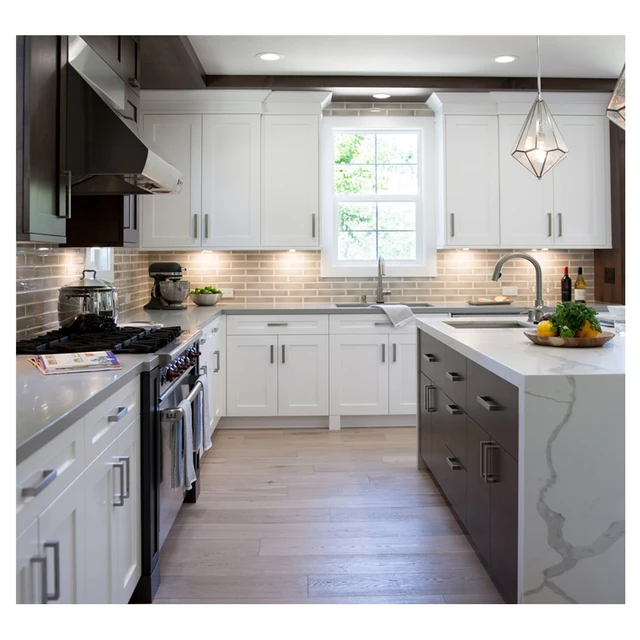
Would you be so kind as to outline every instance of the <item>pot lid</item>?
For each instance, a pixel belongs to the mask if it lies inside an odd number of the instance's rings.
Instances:
[[[86,291],[86,290],[97,291],[114,291],[118,289],[110,282],[96,278],[96,270],[83,270],[81,279],[72,282],[60,288],[60,290],[76,290],[80,289]],[[91,276],[87,276],[84,274],[94,274]]]

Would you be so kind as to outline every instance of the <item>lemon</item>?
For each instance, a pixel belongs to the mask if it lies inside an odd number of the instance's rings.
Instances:
[[[552,322],[548,320],[540,321],[537,327],[537,335],[544,337],[553,337],[557,335],[557,329],[553,326]]]
[[[585,321],[578,331],[575,332],[575,337],[582,338],[594,338],[598,336],[599,332],[592,327],[589,320],[585,320]]]

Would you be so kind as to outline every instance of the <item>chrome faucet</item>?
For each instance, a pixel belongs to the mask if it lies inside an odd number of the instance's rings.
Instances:
[[[376,304],[380,304],[384,303],[384,296],[391,295],[392,291],[383,289],[383,284],[382,277],[386,275],[386,271],[385,260],[381,254],[378,259],[378,275],[376,297]]]
[[[531,262],[535,269],[536,273],[536,297],[533,312],[533,321],[538,324],[543,314],[544,302],[542,298],[542,291],[543,287],[542,280],[542,272],[540,264],[534,258],[527,254],[521,253],[512,253],[501,257],[496,263],[492,277],[493,281],[497,282],[501,276],[501,270],[504,264],[508,261],[515,258],[521,258]]]

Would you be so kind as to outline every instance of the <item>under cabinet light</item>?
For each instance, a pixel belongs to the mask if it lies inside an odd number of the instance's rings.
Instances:
[[[372,97],[376,99],[387,99],[391,97],[391,95],[390,94],[382,93],[377,93],[372,95]]]
[[[256,54],[256,57],[266,61],[276,61],[284,58],[284,55],[278,53],[272,52],[264,52]]]
[[[519,56],[507,55],[502,55],[494,58],[494,61],[498,63],[509,63],[514,61],[519,58],[517,57]]]

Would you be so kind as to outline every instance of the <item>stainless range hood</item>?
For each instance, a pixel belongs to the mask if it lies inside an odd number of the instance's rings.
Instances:
[[[126,115],[126,85],[119,77],[80,36],[69,36],[69,62],[67,96],[67,167],[71,172],[72,195],[134,195],[172,193],[179,193],[182,186],[182,173],[149,147],[139,136],[136,122]]]

